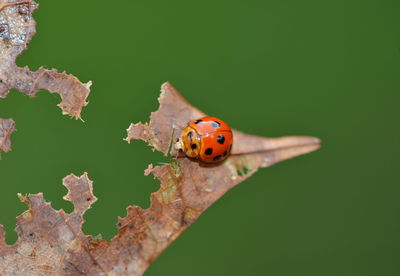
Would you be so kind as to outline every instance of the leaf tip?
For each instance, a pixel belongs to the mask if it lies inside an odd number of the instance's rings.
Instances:
[[[149,167],[145,169],[144,174],[146,176],[150,175],[152,172],[154,168],[153,169],[153,164],[149,164],[148,166]]]
[[[22,193],[17,193],[17,196],[20,201],[25,204],[29,205],[30,201],[29,203],[28,195],[24,194],[26,195],[20,194]]]
[[[93,193],[93,182],[89,178],[86,172],[79,177],[74,174],[71,174],[63,178],[63,185],[67,188],[68,192],[62,199],[72,202],[74,206],[74,211],[79,211],[77,212],[83,213],[90,208],[92,204],[96,202],[97,200]]]
[[[86,89],[90,90],[90,89],[93,84],[93,83],[91,80],[89,81],[88,82],[83,84],[86,88]]]
[[[143,140],[147,142],[149,142],[150,137],[148,131],[148,125],[147,123],[143,124],[140,122],[138,123],[131,123],[128,129],[127,130],[127,136],[124,140],[130,143],[131,140]]]

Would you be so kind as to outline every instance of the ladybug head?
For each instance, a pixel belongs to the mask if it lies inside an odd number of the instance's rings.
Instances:
[[[182,132],[180,136],[180,137],[175,144],[175,149],[186,154],[186,156],[193,158],[195,158],[199,156],[200,150],[200,138],[198,134],[195,130],[190,127],[186,127]]]

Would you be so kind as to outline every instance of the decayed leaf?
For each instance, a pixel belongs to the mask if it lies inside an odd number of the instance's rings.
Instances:
[[[133,139],[140,139],[147,142],[156,149],[168,156],[171,144],[180,134],[182,127],[186,126],[188,121],[205,116],[205,114],[188,103],[171,84],[165,83],[162,87],[162,92],[159,99],[160,103],[160,108],[151,114],[150,123],[146,124],[139,123],[135,124],[131,124],[127,131],[129,136],[125,139],[129,142]],[[232,150],[233,157],[229,158],[235,162],[246,159],[251,152],[251,158],[247,162],[255,164],[246,169],[256,169],[259,167],[266,167],[283,160],[294,157],[301,154],[307,153],[319,148],[320,142],[318,138],[311,137],[297,136],[278,138],[268,138],[249,135],[233,129],[234,137],[234,142]]]
[[[209,207],[213,203],[231,188],[248,178],[261,167],[266,167],[283,160],[316,150],[320,144],[320,140],[312,137],[299,137],[265,138],[250,135],[234,130],[234,144],[231,156],[221,164],[215,165],[207,165],[185,158],[179,158],[170,164],[154,167],[150,165],[145,174],[153,173],[156,178],[160,180],[161,188],[151,196],[151,207],[145,210],[135,207],[128,207],[128,215],[119,221],[120,233],[113,241],[120,240],[124,244],[132,244],[138,256],[134,256],[131,267],[127,267],[128,271],[134,275],[141,275],[152,261]],[[172,85],[167,83],[162,86],[161,95],[159,99],[160,105],[159,109],[151,114],[150,122],[145,124],[139,123],[129,125],[127,141],[138,138],[146,141],[152,146],[166,155],[170,153],[171,144],[179,135],[182,128],[189,121],[206,115],[192,106],[180,95]],[[118,265],[120,266],[129,261],[129,258],[119,260]],[[177,154],[172,150],[172,155]]]
[[[21,68],[17,67],[15,63],[16,57],[24,51],[32,37],[36,32],[36,24],[32,16],[32,14],[39,5],[32,0],[28,1],[14,1],[0,0],[0,97],[5,98],[11,88],[15,88],[31,97],[35,96],[39,89],[45,89],[51,92],[57,93],[62,97],[62,102],[58,105],[62,110],[64,114],[68,114],[76,118],[80,118],[80,113],[83,107],[87,105],[86,99],[90,91],[91,82],[84,84],[79,81],[76,77],[63,73],[58,73],[55,69],[49,70],[42,67],[35,72],[30,71],[28,67]]]
[[[6,152],[10,151],[11,149],[11,143],[10,138],[11,134],[15,131],[15,122],[11,119],[1,119],[0,117],[0,150]]]
[[[81,228],[84,221],[82,217],[84,213],[96,200],[92,192],[92,184],[85,173],[81,178],[70,174],[63,181],[69,192],[65,198],[73,203],[74,211],[69,215],[62,210],[56,211],[44,201],[42,194],[20,196],[21,201],[27,203],[30,209],[17,218],[17,231],[19,238],[15,245],[9,246],[4,243],[4,231],[0,228],[0,275],[142,275],[151,262],[208,208],[213,203],[227,191],[250,176],[260,167],[266,167],[282,160],[315,150],[319,147],[319,139],[310,137],[289,137],[273,139],[253,136],[234,131],[234,153],[220,165],[204,165],[186,158],[179,158],[166,165],[153,167],[151,163],[145,172],[146,176],[151,173],[160,181],[160,189],[151,195],[151,207],[144,210],[137,206],[128,206],[126,217],[118,219],[118,234],[109,242],[84,235]],[[160,98],[160,108],[152,114],[149,124],[132,124],[128,131],[128,142],[132,139],[143,139],[160,151],[168,155],[171,142],[179,133],[179,126],[184,126],[187,121],[205,115],[188,103],[170,84],[165,83]]]
[[[0,275],[79,275],[83,274],[88,275],[98,275],[97,271],[101,272],[101,267],[91,255],[90,248],[92,239],[82,233],[83,215],[86,210],[96,201],[96,197],[92,194],[92,182],[88,179],[86,174],[80,177],[70,175],[64,178],[63,183],[69,190],[68,194],[63,198],[72,202],[74,206],[74,211],[70,214],[66,214],[63,210],[55,211],[50,204],[45,202],[41,193],[27,196],[19,195],[20,200],[28,205],[29,209],[21,215],[17,217],[17,225],[16,230],[18,234],[18,240],[14,245],[10,246],[6,245],[4,240],[5,234],[1,225],[0,230]],[[83,268],[80,271],[80,266],[85,266],[92,269]],[[85,274],[88,272],[92,274]]]
[[[22,1],[0,0],[0,98],[5,98],[8,94],[10,89],[15,88],[31,97],[35,96],[39,89],[45,89],[51,92],[59,94],[62,100],[58,106],[62,109],[63,114],[67,114],[81,120],[80,114],[83,107],[87,105],[86,100],[90,92],[91,81],[85,84],[80,82],[76,77],[64,73],[58,73],[55,69],[49,70],[42,67],[34,72],[30,71],[28,67],[21,68],[16,65],[15,60],[26,48],[29,42],[36,31],[35,27],[36,23],[31,15],[38,6],[33,0],[27,1]]]

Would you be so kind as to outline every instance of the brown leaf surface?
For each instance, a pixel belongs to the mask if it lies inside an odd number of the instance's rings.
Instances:
[[[36,23],[31,15],[39,5],[32,0],[28,1],[14,1],[0,0],[0,98],[5,98],[8,94],[10,89],[14,88],[26,94],[31,97],[35,96],[39,89],[45,89],[53,93],[58,93],[61,97],[61,102],[58,106],[62,109],[62,113],[70,115],[81,120],[81,111],[83,107],[87,105],[86,100],[90,92],[91,81],[85,84],[80,82],[77,78],[64,72],[59,74],[54,68],[50,70],[40,67],[37,71],[33,72],[27,67],[21,68],[17,66],[15,62],[17,57],[26,49],[28,44],[32,37],[36,32]]]
[[[161,183],[160,190],[151,195],[151,207],[145,210],[135,207],[128,207],[128,215],[119,221],[120,233],[112,242],[120,240],[122,244],[133,244],[138,256],[133,257],[134,266],[127,271],[133,275],[141,275],[152,261],[212,204],[231,188],[248,178],[261,167],[266,167],[283,160],[316,150],[320,144],[320,140],[312,137],[301,137],[265,138],[250,135],[234,130],[234,144],[231,156],[221,164],[215,165],[207,165],[185,158],[179,158],[169,164],[153,167],[151,164],[144,174],[152,173]],[[166,155],[170,153],[174,156],[176,152],[170,152],[171,144],[179,135],[182,128],[191,120],[204,116],[206,115],[189,104],[170,83],[165,83],[162,87],[161,95],[159,99],[160,105],[159,109],[151,114],[150,122],[145,124],[139,123],[130,125],[126,140],[141,139]],[[130,259],[122,260],[118,264],[122,265]],[[140,240],[133,237],[138,237],[140,232]]]
[[[69,175],[62,181],[69,191],[65,199],[73,203],[74,211],[70,214],[52,209],[49,203],[45,202],[42,194],[20,196],[21,201],[27,203],[30,209],[17,218],[17,231],[19,238],[15,245],[9,246],[4,243],[4,231],[0,230],[0,275],[142,275],[151,262],[205,211],[209,206],[230,189],[250,176],[260,167],[265,167],[286,159],[315,150],[319,147],[319,139],[310,137],[261,138],[234,131],[235,147],[232,155],[223,163],[216,165],[204,165],[186,158],[173,159],[170,164],[154,167],[150,164],[145,171],[146,176],[151,173],[160,181],[160,189],[151,195],[151,207],[145,210],[137,206],[128,206],[126,217],[118,219],[118,234],[109,242],[95,239],[82,233],[81,227],[84,221],[82,217],[85,212],[96,200],[92,192],[92,184],[85,173],[80,177]],[[129,129],[127,141],[134,139],[143,139],[160,151],[168,155],[171,142],[179,133],[179,127],[185,125],[187,121],[205,115],[190,104],[167,82],[162,87],[159,109],[151,114],[150,124],[132,124]]]
[[[15,131],[15,124],[14,120],[10,119],[1,119],[0,117],[0,150],[6,152],[10,151],[11,149],[11,143],[10,138],[11,134]]]
[[[27,196],[19,195],[20,200],[28,205],[29,209],[21,215],[17,217],[17,225],[16,230],[18,234],[18,240],[14,245],[10,246],[5,244],[5,234],[1,225],[0,230],[0,275],[79,275],[90,271],[95,276],[98,270],[101,274],[101,268],[96,261],[91,257],[89,249],[91,242],[91,238],[83,234],[81,229],[83,222],[83,214],[96,200],[92,192],[92,182],[88,179],[86,174],[80,177],[70,175],[64,178],[63,183],[67,188],[69,193],[63,198],[72,202],[74,206],[74,211],[70,214],[66,214],[63,210],[57,211],[52,208],[50,204],[45,202],[41,193]],[[91,270],[79,270],[75,263],[92,268]]]
[[[83,107],[87,105],[86,99],[90,91],[91,82],[84,84],[79,81],[76,77],[64,73],[58,73],[55,69],[49,70],[42,67],[34,72],[30,71],[28,67],[20,68],[16,66],[15,61],[17,57],[26,49],[29,42],[36,32],[36,23],[33,18],[32,14],[39,5],[32,0],[28,1],[14,1],[0,0],[0,97],[5,98],[11,88],[15,88],[31,97],[35,96],[39,89],[45,89],[61,96],[62,102],[58,105],[62,110],[64,114],[68,114],[76,118],[80,118],[80,114]]]
[[[143,123],[131,124],[127,131],[129,136],[125,139],[129,142],[133,139],[140,139],[147,142],[156,149],[168,156],[171,142],[176,140],[179,135],[181,130],[189,121],[206,115],[188,103],[176,89],[170,83],[165,83],[162,87],[162,92],[159,99],[160,107],[156,112],[152,112],[149,123],[141,124]],[[260,137],[243,133],[233,129],[234,139],[231,161],[235,161],[243,160],[250,156],[250,163],[254,164],[251,168],[266,167],[283,160],[307,153],[319,148],[320,140],[313,137],[295,136],[279,138],[270,138]],[[171,152],[173,155],[177,152]]]

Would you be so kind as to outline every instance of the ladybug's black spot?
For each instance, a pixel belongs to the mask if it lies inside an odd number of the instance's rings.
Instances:
[[[205,154],[207,155],[211,155],[213,151],[212,148],[208,148],[205,150]]]
[[[221,124],[217,121],[213,121],[212,124],[213,127],[218,128],[219,128]]]
[[[191,148],[194,149],[198,148],[197,147],[197,145],[195,144],[191,144]]]
[[[218,155],[214,157],[213,160],[216,161],[220,160],[222,156],[220,155]]]
[[[223,154],[223,156],[226,156],[228,152],[226,150]]]
[[[197,120],[193,123],[198,124],[199,124],[203,122],[203,120]]]
[[[225,140],[225,137],[223,135],[219,135],[217,138],[217,142],[221,144],[224,144]]]
[[[193,135],[192,131],[191,131],[186,135],[191,138]]]

